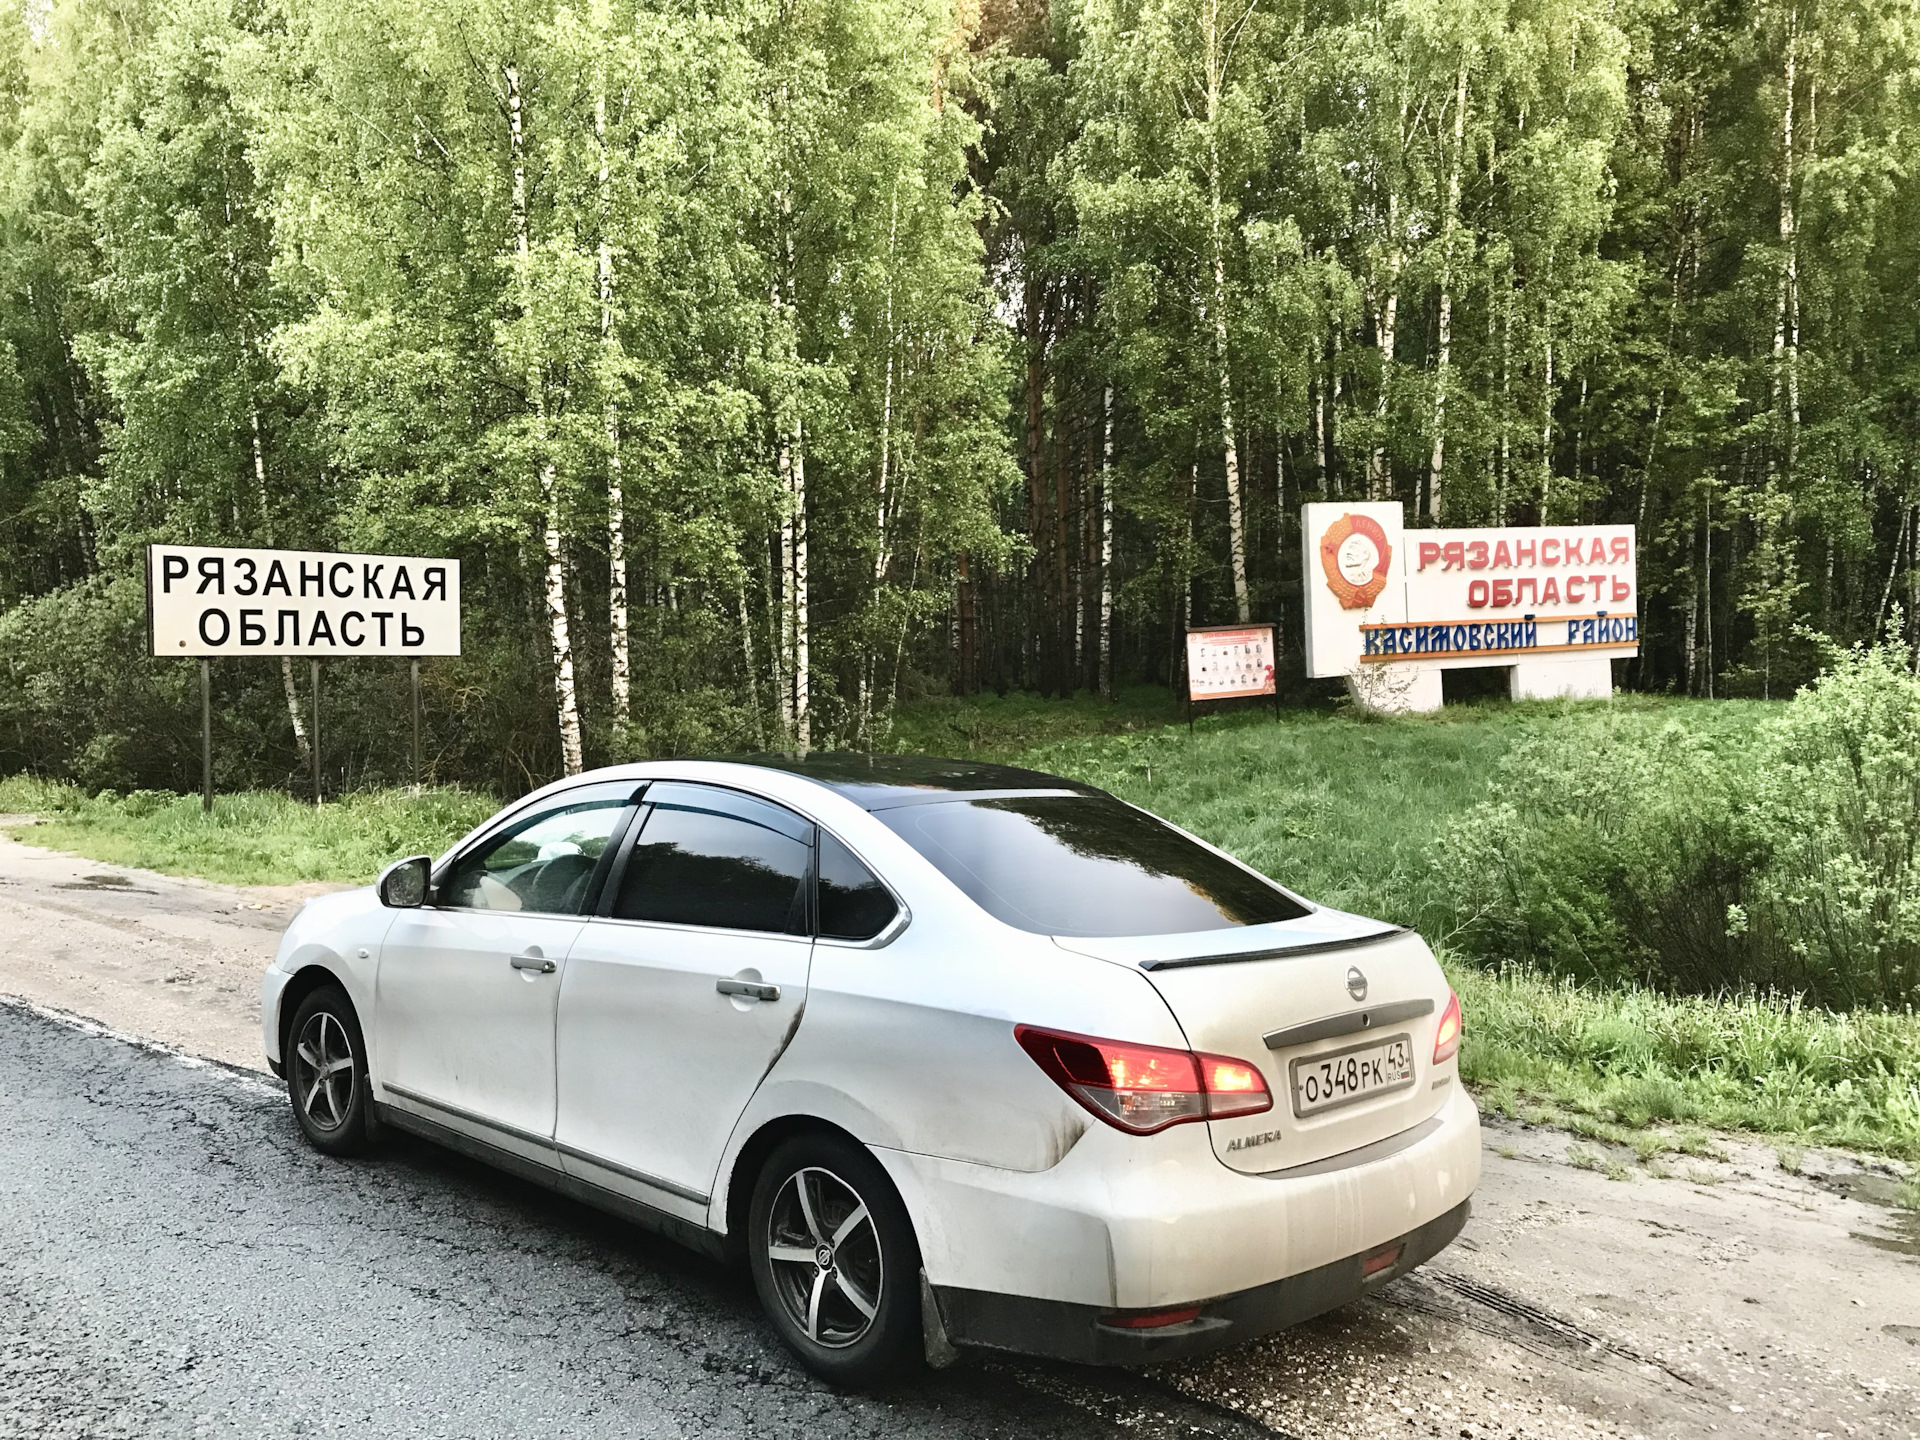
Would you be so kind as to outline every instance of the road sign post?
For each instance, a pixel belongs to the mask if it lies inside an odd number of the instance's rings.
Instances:
[[[323,801],[321,769],[321,662],[316,658],[310,661],[311,715],[310,730],[311,734],[310,753],[312,765],[312,785],[314,802],[317,808]]]
[[[147,589],[150,653],[157,658],[198,658],[201,677],[203,808],[212,809],[210,658],[226,656],[305,656],[310,659],[312,791],[316,805],[324,799],[321,754],[321,660],[331,657],[403,656],[410,660],[412,699],[412,760],[415,785],[420,779],[419,660],[461,654],[461,574],[459,561],[433,558],[154,544],[147,547]]]
[[[198,664],[201,709],[202,769],[202,789],[203,813],[211,813],[213,799],[213,784],[211,770],[211,714],[210,691],[210,660],[201,657]]]
[[[420,701],[420,662],[416,659],[411,662],[412,771],[412,785],[417,792],[421,784]]]

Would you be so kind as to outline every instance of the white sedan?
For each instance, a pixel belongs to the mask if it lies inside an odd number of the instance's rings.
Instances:
[[[264,1046],[310,1142],[333,1155],[358,1151],[389,1125],[449,1145],[722,1257],[745,1256],[772,1324],[803,1363],[829,1380],[865,1385],[976,1346],[1108,1364],[1191,1356],[1286,1326],[1355,1299],[1433,1256],[1461,1230],[1479,1173],[1478,1111],[1457,1078],[1460,1008],[1426,944],[1409,931],[1310,904],[1200,840],[1097,789],[1024,769],[917,758],[823,755],[797,760],[647,763],[602,770],[541,789],[510,806],[440,857],[400,860],[372,887],[311,901],[289,927],[263,985]]]

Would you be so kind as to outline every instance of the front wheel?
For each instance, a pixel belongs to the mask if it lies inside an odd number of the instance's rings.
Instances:
[[[910,1221],[886,1173],[864,1148],[837,1135],[809,1134],[792,1137],[776,1148],[757,1179],[749,1219],[749,1254],[758,1294],[782,1339],[809,1370],[834,1383],[856,1387],[876,1385],[908,1375],[921,1360],[919,1257]]]
[[[291,1041],[286,1064],[289,1092],[296,1120],[307,1140],[321,1152],[342,1157],[365,1150],[368,1140],[368,1087],[364,1039],[354,1008],[342,989],[327,984],[308,995],[297,1010],[290,1031]]]

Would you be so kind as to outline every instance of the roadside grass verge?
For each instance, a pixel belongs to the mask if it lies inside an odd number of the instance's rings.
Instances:
[[[498,808],[492,797],[454,787],[352,793],[318,808],[277,791],[218,795],[211,815],[202,811],[200,797],[153,790],[90,796],[74,786],[21,777],[0,780],[0,813],[36,813],[42,823],[8,831],[15,839],[101,861],[236,884],[282,884],[309,881],[365,883],[391,860],[413,853],[436,853]]]
[[[1709,1147],[1708,1130],[1787,1138],[1799,1145],[1826,1144],[1920,1163],[1920,1015],[1871,1011],[1835,1013],[1766,997],[1669,997],[1639,988],[1587,985],[1514,968],[1499,974],[1449,960],[1445,968],[1461,997],[1465,1019],[1461,1075],[1488,1111],[1531,1122],[1557,1124],[1587,1137],[1631,1148],[1643,1162],[1669,1150],[1701,1154]]]

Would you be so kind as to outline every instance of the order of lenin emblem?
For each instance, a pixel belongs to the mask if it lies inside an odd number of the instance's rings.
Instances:
[[[1329,587],[1344,609],[1365,609],[1374,604],[1386,585],[1393,550],[1380,524],[1369,516],[1344,514],[1326,529],[1319,544],[1320,557]]]

